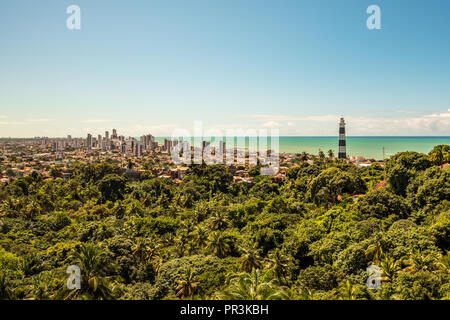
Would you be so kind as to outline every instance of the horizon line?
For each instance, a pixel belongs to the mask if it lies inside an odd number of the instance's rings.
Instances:
[[[445,136],[427,135],[389,135],[379,136],[351,135],[353,136],[347,135],[346,138],[450,138],[450,135]],[[37,139],[41,138],[56,139],[67,139],[67,136],[45,136],[23,137],[14,137],[0,137],[0,140],[11,139]],[[338,135],[326,136],[310,136],[280,135],[279,138],[338,138]],[[259,136],[223,136],[223,137],[246,138],[253,138]],[[153,138],[172,138],[172,136],[162,135],[158,135]],[[188,136],[191,138],[212,138],[207,136]],[[85,136],[72,136],[72,139],[80,138],[85,139]],[[130,138],[131,137],[135,138],[141,136],[124,136]],[[271,137],[269,134],[267,137]],[[187,138],[186,136],[182,138]]]

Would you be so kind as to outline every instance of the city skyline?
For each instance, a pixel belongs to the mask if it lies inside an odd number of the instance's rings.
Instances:
[[[309,1],[285,1],[282,6],[274,2],[268,2],[261,6],[258,1],[192,2],[133,1],[129,3],[98,1],[61,1],[32,6],[26,1],[19,0],[2,4],[0,24],[0,69],[0,137],[63,137],[67,135],[85,137],[87,133],[97,134],[114,127],[130,136],[137,137],[150,131],[157,137],[171,136],[176,128],[191,129],[195,120],[203,121],[205,128],[280,128],[280,136],[337,136],[336,123],[342,114],[348,123],[347,132],[351,136],[450,136],[450,44],[442,38],[450,26],[447,14],[450,4],[444,0],[432,6],[425,1],[397,1],[393,3],[378,0],[337,2],[325,0],[320,7]],[[369,30],[366,26],[366,8],[374,3],[380,6],[382,15],[382,30]],[[66,7],[76,3],[81,9],[81,30],[67,30],[66,25]]]

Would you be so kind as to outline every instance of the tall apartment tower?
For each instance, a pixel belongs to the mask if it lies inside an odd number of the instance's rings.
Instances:
[[[134,153],[136,157],[141,157],[143,153],[143,144],[139,143],[136,143],[135,146]]]
[[[345,122],[343,117],[340,118],[339,129],[339,144],[338,159],[346,159],[346,141],[345,126]]]
[[[92,148],[92,136],[93,135],[89,134],[87,136],[87,142],[86,140],[87,145],[87,149],[89,152]]]
[[[224,155],[226,152],[226,142],[221,140],[219,143],[219,148],[220,154]]]

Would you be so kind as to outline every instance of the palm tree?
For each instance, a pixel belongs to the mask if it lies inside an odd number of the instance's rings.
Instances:
[[[387,255],[388,254],[383,254],[380,266],[381,271],[382,269],[382,274],[381,281],[392,281],[393,278],[400,269],[399,263],[394,258]]]
[[[193,221],[197,223],[199,223],[203,221],[210,213],[210,209],[208,206],[201,202],[201,203],[197,205],[193,213]]]
[[[52,285],[51,285],[54,278],[51,272],[45,271],[37,275],[33,282],[31,293],[33,299],[42,300],[56,299],[55,293],[52,294]]]
[[[313,296],[313,294],[312,290],[308,289],[299,289],[298,287],[292,286],[290,287],[283,287],[283,289],[280,296],[282,300],[312,300]]]
[[[199,226],[197,226],[194,232],[194,236],[193,238],[194,244],[197,248],[201,248],[206,246],[207,240],[208,239],[207,232],[203,227]]]
[[[325,159],[325,155],[323,151],[319,149],[319,151],[318,155],[321,160]]]
[[[418,249],[414,249],[410,254],[409,258],[405,260],[404,261],[407,266],[404,270],[405,271],[411,272],[415,272],[423,270],[423,271],[436,266],[436,262],[435,259],[432,255],[428,254],[429,255],[425,255]]]
[[[26,219],[32,220],[34,218],[39,215],[41,211],[41,207],[40,206],[37,202],[33,200],[28,204],[26,206],[23,213]]]
[[[222,232],[216,231],[210,235],[210,241],[207,248],[214,254],[218,256],[219,257],[224,257],[229,253],[231,248],[230,239],[227,238]]]
[[[176,296],[183,300],[184,297],[188,297],[194,294],[198,284],[192,280],[194,280],[194,275],[191,269],[189,267],[184,275],[184,279],[180,280],[175,280],[175,281],[177,285],[176,289]]]
[[[224,216],[218,213],[214,213],[212,217],[210,219],[210,226],[211,230],[222,230],[226,228],[228,224],[228,219]]]
[[[374,244],[369,245],[365,252],[366,259],[373,262],[375,264],[379,264],[381,260],[383,253],[382,245],[380,241],[378,241]]]
[[[447,251],[446,255],[443,255],[440,259],[439,264],[443,270],[447,273],[450,273],[450,251]]]
[[[282,278],[286,284],[287,282],[287,276],[289,272],[288,261],[288,259],[282,257],[280,250],[277,248],[276,250],[271,253],[267,259],[268,263],[268,267],[269,269],[273,269],[276,275],[279,282],[282,283]]]
[[[98,246],[91,244],[80,245],[73,255],[74,258],[81,270],[81,289],[71,291],[69,295],[66,296],[66,299],[73,298],[79,296],[95,299],[108,299],[112,297],[112,292],[109,285],[107,273],[113,270],[113,266],[107,262],[106,253]]]
[[[307,161],[308,159],[308,155],[304,150],[301,154],[300,159],[302,162]]]
[[[312,300],[313,296],[313,291],[310,289],[302,289],[300,292],[299,296],[299,300]]]
[[[181,235],[175,238],[174,240],[175,248],[175,252],[177,253],[178,257],[182,257],[187,254],[186,248],[185,245],[187,240],[185,235],[181,234]]]
[[[146,262],[150,261],[153,255],[153,250],[143,238],[139,237],[138,237],[135,242],[131,249],[133,256],[134,256],[142,262]]]
[[[262,259],[260,255],[259,256],[259,252],[256,248],[256,246],[252,247],[254,248],[242,249],[242,250],[244,254],[242,255],[241,260],[242,260],[241,265],[241,270],[249,273],[254,269],[258,269],[262,268],[262,262],[261,264]]]
[[[283,289],[281,292],[281,296],[280,294],[281,300],[302,300],[300,299],[299,299],[299,295],[298,288],[293,286],[291,287],[283,287]]]
[[[341,295],[343,299],[348,300],[355,300],[356,298],[355,294],[355,290],[353,286],[349,280],[347,280],[341,288]]]
[[[1,272],[0,273],[0,300],[5,300],[12,299],[12,292],[10,288],[9,289],[9,284],[5,273]]]
[[[34,274],[38,274],[41,270],[43,266],[43,262],[41,258],[38,254],[34,253],[28,253],[30,254],[25,254],[20,262],[20,268],[25,276],[29,276]]]
[[[238,300],[275,300],[282,299],[283,295],[283,291],[277,284],[276,280],[271,272],[253,269],[252,273],[242,273],[231,276],[229,280],[227,280],[228,285],[225,290],[218,295],[219,299]]]
[[[332,159],[334,157],[334,153],[333,150],[330,149],[330,151],[329,149],[327,153],[329,158]]]

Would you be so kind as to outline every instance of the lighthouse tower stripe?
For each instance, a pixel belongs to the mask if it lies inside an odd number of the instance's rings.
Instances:
[[[339,146],[338,154],[338,158],[341,159],[345,159],[346,157],[346,144],[345,127],[345,123],[344,118],[342,118],[340,119],[339,128],[339,142],[338,146]]]

